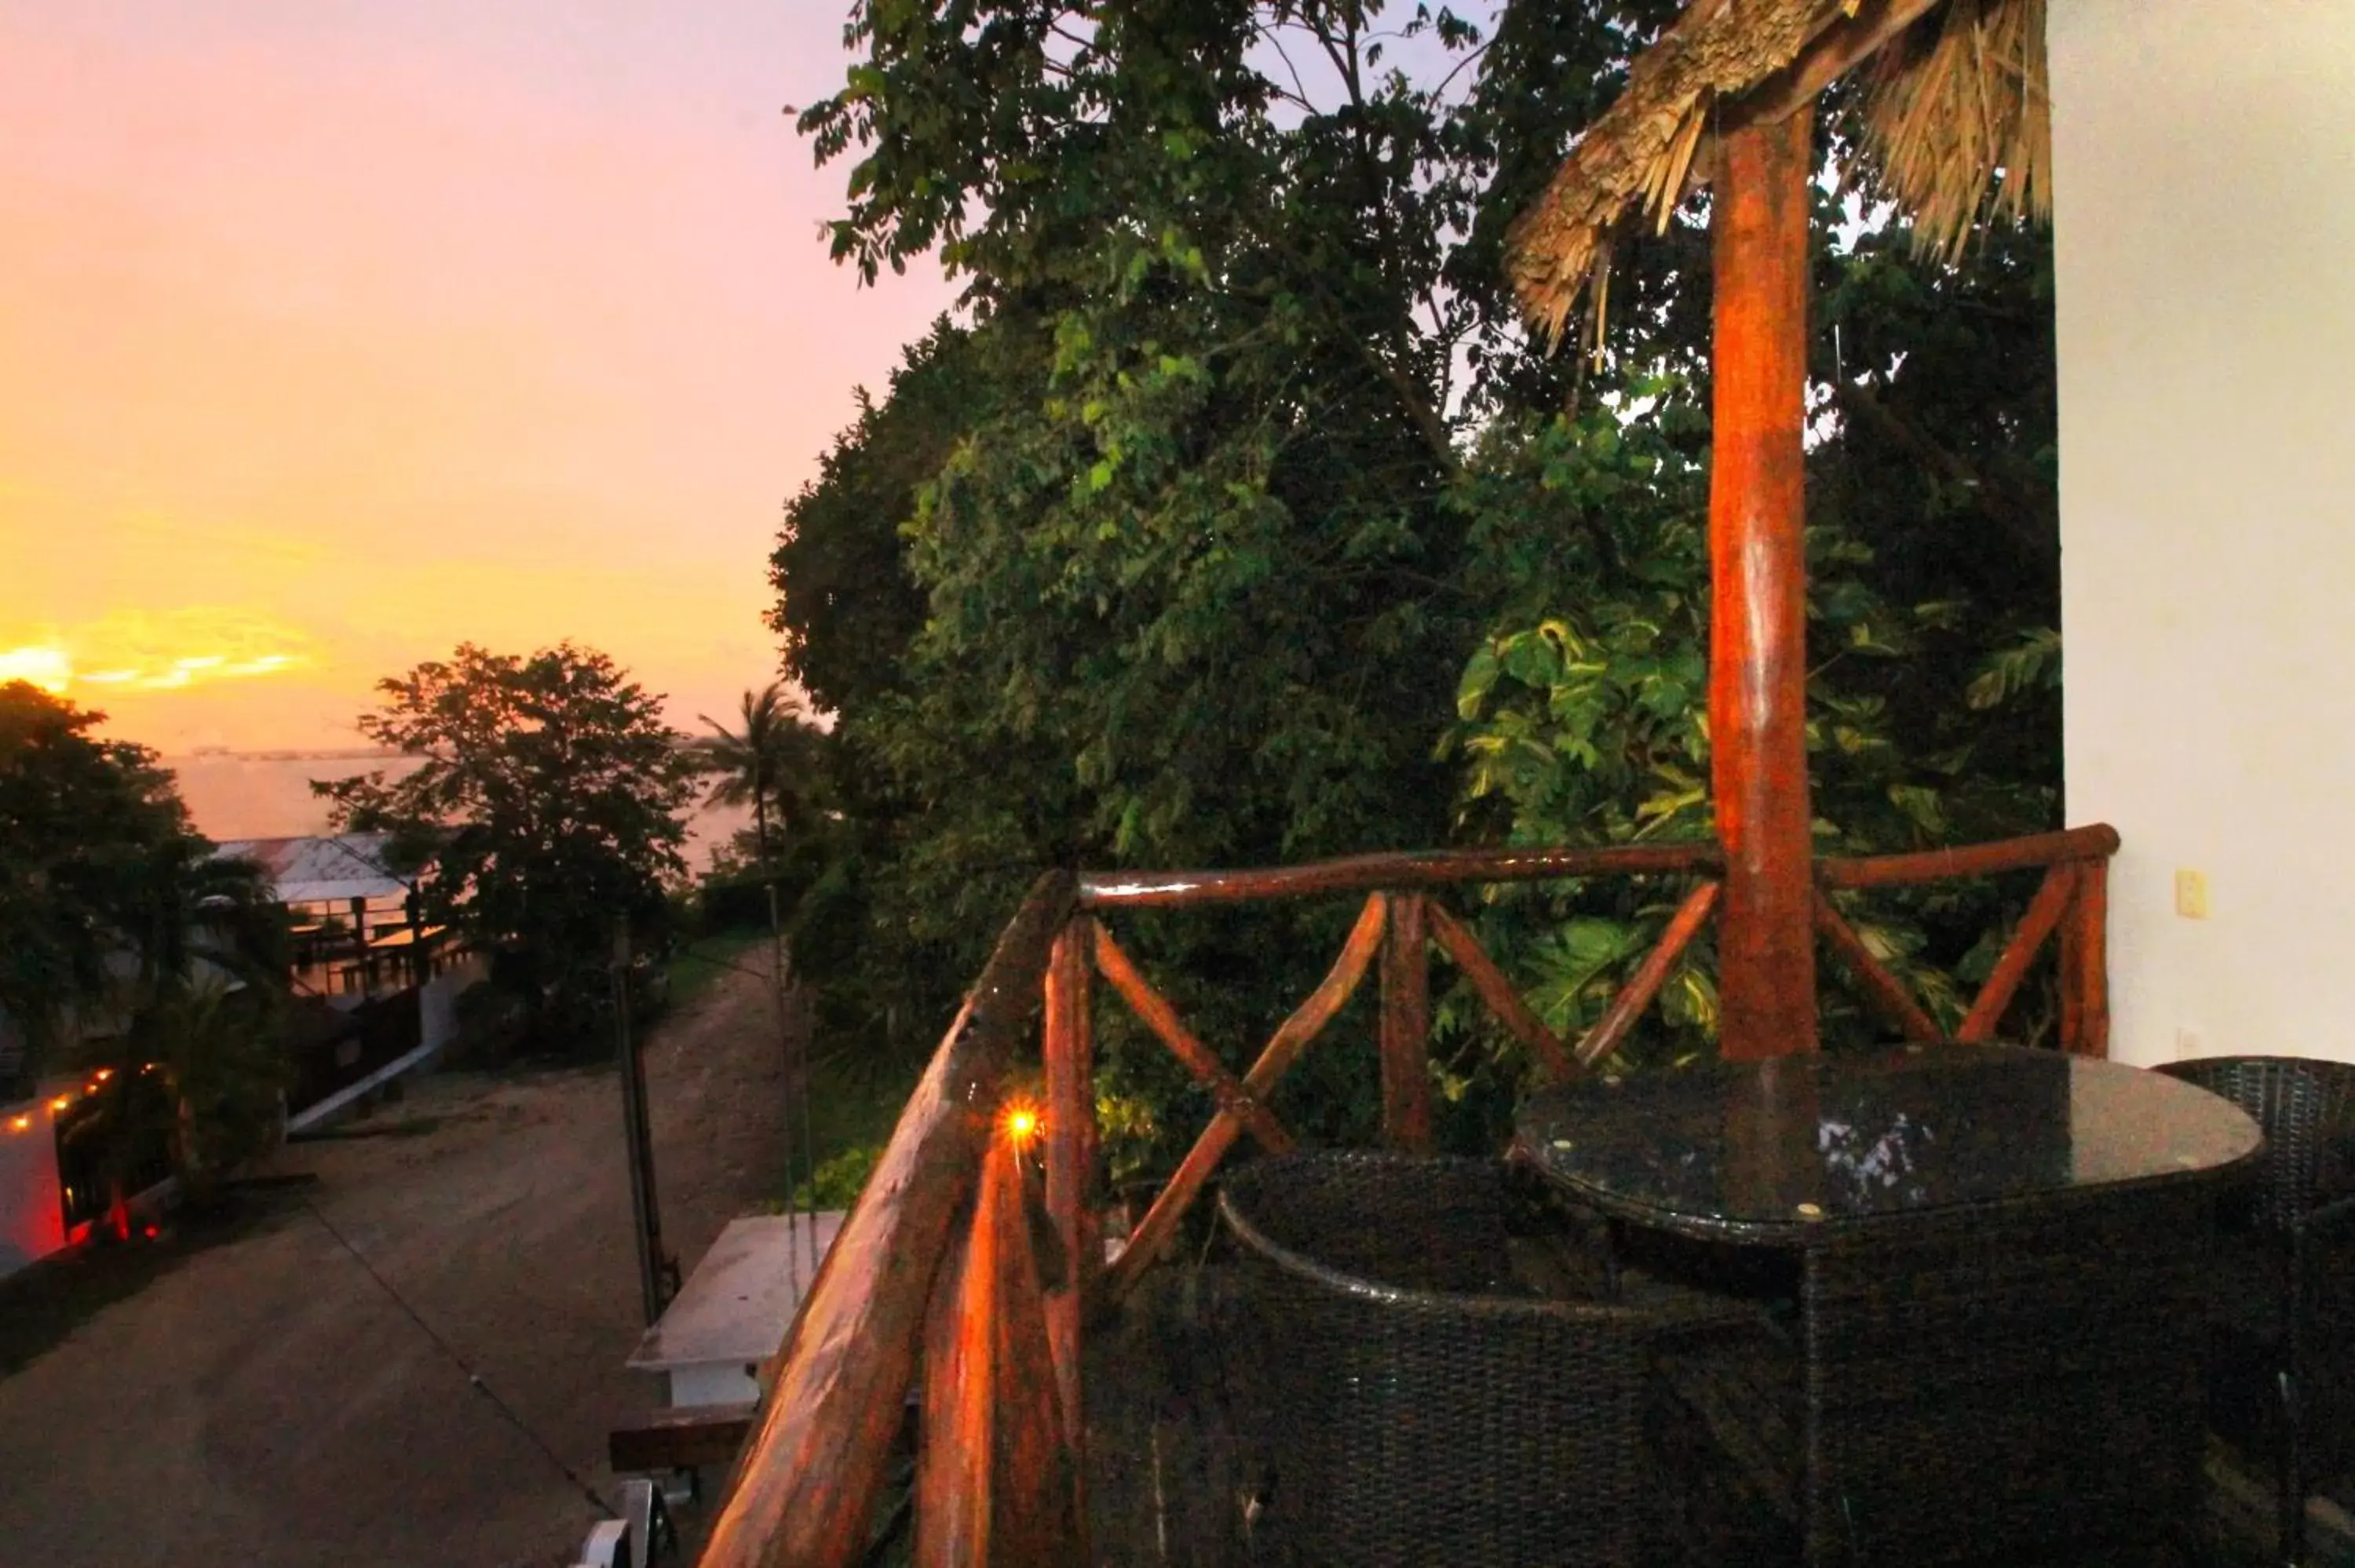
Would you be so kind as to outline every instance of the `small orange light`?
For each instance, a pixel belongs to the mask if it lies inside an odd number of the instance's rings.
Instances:
[[[49,1101],[49,1108],[53,1114],[61,1113],[69,1108],[72,1102],[70,1097],[61,1095]]]
[[[1005,1132],[1009,1140],[1018,1147],[1028,1145],[1038,1134],[1039,1122],[1037,1112],[1028,1106],[1018,1104],[1008,1107],[1004,1115],[1003,1123]]]
[[[21,1114],[11,1118],[9,1125],[12,1131],[20,1133],[29,1130],[32,1124],[32,1117]]]
[[[96,1081],[102,1084],[110,1080],[113,1075],[113,1070],[105,1066],[96,1070],[94,1076]]]

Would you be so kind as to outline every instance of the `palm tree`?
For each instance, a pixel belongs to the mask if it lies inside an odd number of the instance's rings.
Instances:
[[[811,758],[810,735],[801,699],[786,692],[781,683],[773,683],[760,692],[745,691],[741,703],[741,729],[733,730],[707,715],[698,715],[715,733],[702,742],[705,771],[719,777],[709,798],[718,804],[752,807],[757,853],[764,868],[771,860],[770,825],[773,804],[782,820],[788,803],[799,800],[802,782]]]

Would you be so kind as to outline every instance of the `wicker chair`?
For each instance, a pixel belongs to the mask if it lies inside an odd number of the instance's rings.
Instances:
[[[1316,1152],[1259,1161],[1227,1178],[1220,1196],[1220,1215],[1242,1249],[1253,1295],[1259,1364],[1267,1384],[1263,1443],[1273,1475],[1256,1537],[1284,1559],[1304,1563],[1631,1564],[1644,1559],[1655,1533],[1642,1432],[1652,1317],[1629,1308],[1541,1298],[1510,1279],[1505,1172],[1488,1161]]]
[[[2355,1458],[2355,1389],[2350,1388],[2349,1361],[2355,1353],[2355,1065],[2292,1058],[2243,1056],[2192,1060],[2158,1069],[2232,1101],[2259,1122],[2268,1143],[2254,1188],[2226,1215],[2211,1372],[2211,1409],[2226,1435],[2271,1447],[2278,1466],[2280,1540],[2286,1562],[2304,1557],[2304,1503],[2308,1487],[2328,1467]]]

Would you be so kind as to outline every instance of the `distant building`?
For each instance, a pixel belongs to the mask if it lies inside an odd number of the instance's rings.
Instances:
[[[421,924],[414,879],[393,871],[387,859],[388,834],[354,834],[243,840],[222,842],[217,852],[223,857],[250,861],[260,867],[271,898],[293,916],[295,993],[327,999],[346,1009],[367,999],[424,983],[448,962],[444,928]]]
[[[378,833],[225,841],[218,853],[258,864],[271,898],[292,915],[293,964],[289,979],[294,1002],[287,1041],[293,1077],[288,1095],[291,1126],[297,1129],[329,1118],[380,1085],[432,1059],[454,1034],[456,994],[480,977],[480,967],[444,927],[423,923],[414,878],[396,872],[388,860],[389,835]]]

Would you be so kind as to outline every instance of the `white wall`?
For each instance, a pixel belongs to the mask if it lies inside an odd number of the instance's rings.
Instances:
[[[63,1246],[65,1239],[54,1127],[46,1107],[37,1100],[16,1104],[0,1104],[0,1278]],[[15,1125],[20,1118],[27,1123],[21,1129]]]
[[[2051,0],[2049,31],[2053,103],[2068,819],[2115,823],[2125,841],[2112,883],[2113,1055],[2145,1064],[2173,1058],[2187,1029],[2192,1054],[2296,1054],[2355,1059],[2355,4],[2332,0]],[[2206,874],[2211,917],[2187,920],[2173,910],[2178,868]]]

